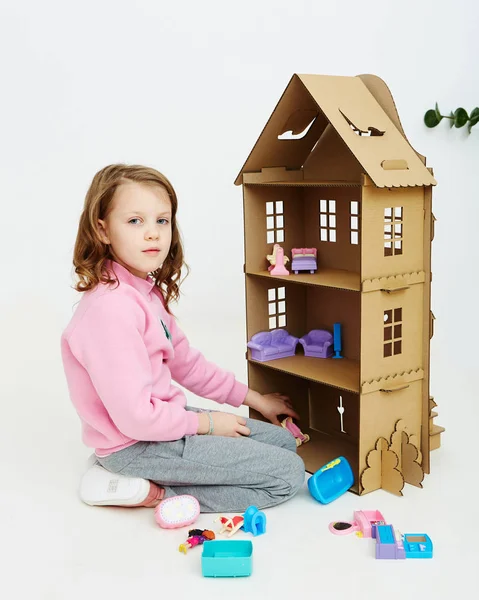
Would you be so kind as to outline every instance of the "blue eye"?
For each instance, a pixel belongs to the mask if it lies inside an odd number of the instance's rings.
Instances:
[[[159,220],[158,218],[158,222],[163,225],[166,224],[164,225],[168,224],[168,220],[164,218],[160,218]]]
[[[141,220],[138,218],[133,218],[129,220],[128,223],[136,224],[133,222]]]

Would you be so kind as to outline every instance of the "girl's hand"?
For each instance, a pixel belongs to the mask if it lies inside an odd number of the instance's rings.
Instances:
[[[244,403],[246,405],[261,413],[266,418],[272,422],[273,424],[280,425],[278,417],[280,415],[290,416],[299,420],[299,416],[293,408],[289,397],[279,393],[272,393],[263,395],[253,390],[248,390]]]
[[[220,412],[211,412],[209,413],[213,421],[213,431],[211,435],[218,436],[234,437],[249,436],[251,432],[249,428],[245,426],[246,422],[246,418],[229,413],[218,411]],[[207,413],[199,413],[199,423],[198,434],[208,434],[210,427],[210,421]]]

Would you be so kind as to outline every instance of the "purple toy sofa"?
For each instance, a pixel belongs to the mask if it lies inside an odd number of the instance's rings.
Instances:
[[[262,362],[285,357],[294,356],[299,339],[291,335],[284,329],[276,329],[271,331],[264,331],[253,335],[247,346],[252,350],[251,355],[253,359]]]
[[[331,357],[333,353],[333,336],[328,330],[321,330],[311,330],[310,332],[299,339],[299,343],[304,347],[304,355],[312,357],[325,358]]]

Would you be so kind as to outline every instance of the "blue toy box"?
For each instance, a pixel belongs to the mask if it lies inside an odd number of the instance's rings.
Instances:
[[[203,543],[202,561],[202,573],[204,577],[241,577],[251,575],[252,569],[252,560],[253,546],[251,541],[247,540],[214,540]]]

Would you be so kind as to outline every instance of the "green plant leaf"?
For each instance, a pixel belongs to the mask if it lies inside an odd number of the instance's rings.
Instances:
[[[475,107],[471,112],[469,118],[470,123],[469,127],[471,127],[475,125],[479,122],[479,107]]]
[[[454,113],[454,124],[456,128],[460,128],[464,126],[467,122],[469,118],[467,113],[465,109],[462,108],[458,108]]]
[[[440,113],[438,105],[438,104],[436,101],[435,108],[436,117],[438,121],[439,124],[443,118],[443,117]]]
[[[431,109],[425,113],[424,118],[424,122],[427,127],[432,128],[438,125],[440,121],[437,117],[436,112],[435,110]]]
[[[454,121],[455,117],[454,118],[454,114],[451,110],[450,117],[449,115],[450,120],[449,125],[450,123],[450,127],[451,129],[454,125]]]

